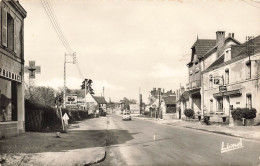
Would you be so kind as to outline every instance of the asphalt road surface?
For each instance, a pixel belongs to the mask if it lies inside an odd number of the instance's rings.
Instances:
[[[215,166],[220,165],[260,165],[260,142],[246,139],[242,139],[242,148],[237,149],[222,153],[221,152],[223,142],[225,148],[227,144],[238,144],[241,138],[207,132],[167,125],[158,124],[151,121],[137,119],[133,119],[130,121],[122,121],[121,117],[116,115],[108,115],[108,130],[107,153],[106,159],[102,162],[94,165],[100,165],[104,166],[111,165],[155,165],[153,166],[162,165],[211,165]]]

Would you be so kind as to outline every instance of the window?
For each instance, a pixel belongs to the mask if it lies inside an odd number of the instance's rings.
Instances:
[[[225,84],[229,84],[229,69],[226,69],[225,72]]]
[[[2,45],[6,47],[7,47],[7,12],[5,8],[2,8],[2,30],[1,34],[2,38]]]
[[[15,32],[14,25],[14,18],[8,13],[6,8],[2,8],[2,33],[1,31],[2,39],[2,45],[13,51],[14,51],[15,40],[14,35],[15,35],[14,32]]]
[[[209,77],[209,88],[212,88],[213,86],[213,76],[211,74]]]
[[[251,109],[252,107],[252,95],[251,94],[247,94],[246,97],[246,108],[247,108]]]
[[[247,61],[246,64],[246,79],[251,79],[251,65],[250,61]]]
[[[217,107],[217,111],[219,112],[223,112],[223,98],[218,98],[217,101],[218,102]]]
[[[10,14],[8,12],[7,17],[7,47],[11,50],[13,51],[14,49],[14,20]]]
[[[213,112],[213,99],[210,99],[210,112]]]

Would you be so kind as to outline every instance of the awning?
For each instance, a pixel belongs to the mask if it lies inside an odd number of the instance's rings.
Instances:
[[[241,95],[241,90],[239,89],[230,91],[222,92],[221,92],[213,94],[213,97],[217,97],[228,96],[237,96]]]

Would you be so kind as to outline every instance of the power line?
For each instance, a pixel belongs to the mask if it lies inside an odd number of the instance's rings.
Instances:
[[[42,5],[47,14],[48,17],[51,22],[52,25],[61,42],[65,48],[68,52],[69,54],[73,54],[74,52],[71,48],[65,37],[65,36],[61,28],[60,27],[57,17],[53,9],[51,2],[50,2],[47,0],[41,0]],[[82,72],[78,63],[77,61],[76,64],[76,65],[79,73],[82,79],[83,77],[84,79]]]
[[[53,16],[50,11],[48,7],[48,5],[46,1],[45,0],[41,0],[42,5],[49,19],[50,20],[53,27],[59,38],[63,45],[70,54],[72,50],[73,53],[72,48],[71,50],[68,44],[64,38],[61,31],[58,30],[61,28],[57,28],[58,25],[56,21],[55,20],[54,18],[53,20]]]
[[[73,51],[70,46],[66,39],[66,38],[62,30],[59,25],[60,25],[58,21],[57,17],[53,9],[51,2],[48,1],[48,0],[44,0],[48,3],[46,3],[47,5],[48,8],[49,6],[49,10],[53,17],[54,21],[55,22],[59,32],[60,32],[61,35],[64,41],[67,46],[71,51],[72,54],[73,52]]]

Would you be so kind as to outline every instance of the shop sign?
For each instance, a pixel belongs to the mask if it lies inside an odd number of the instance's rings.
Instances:
[[[227,87],[223,85],[221,86],[219,86],[219,91],[222,92],[226,92],[227,91]]]
[[[18,82],[22,82],[22,77],[21,76],[17,74],[7,70],[0,67],[0,76],[10,80],[17,81]]]

